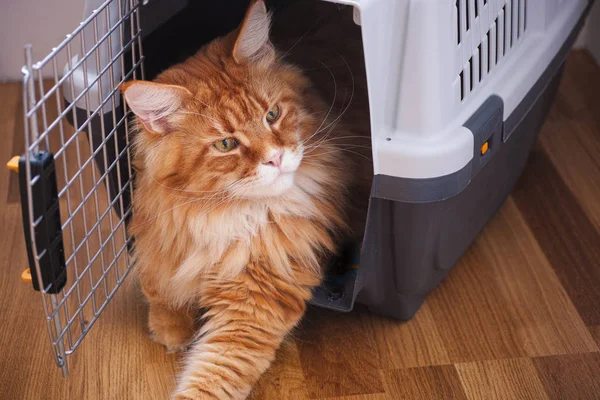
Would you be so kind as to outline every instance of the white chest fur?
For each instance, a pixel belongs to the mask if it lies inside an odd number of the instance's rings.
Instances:
[[[202,212],[187,222],[187,233],[191,235],[195,245],[193,250],[179,267],[171,280],[172,289],[174,293],[188,292],[192,285],[197,285],[197,278],[204,272],[215,272],[223,276],[234,276],[243,271],[250,258],[250,241],[261,233],[261,229],[270,223],[269,215],[295,215],[309,218],[317,211],[311,199],[310,192],[300,184],[287,191],[283,196],[256,200],[242,203],[233,203],[216,211]]]

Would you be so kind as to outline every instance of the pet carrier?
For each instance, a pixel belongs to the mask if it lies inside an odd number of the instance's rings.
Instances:
[[[374,174],[361,257],[350,261],[361,266],[340,279],[331,279],[315,291],[314,304],[342,311],[349,311],[356,301],[376,312],[401,319],[411,318],[426,296],[445,276],[507,196],[525,164],[526,158],[555,94],[564,61],[590,5],[590,0],[333,0],[354,9],[354,20],[361,28],[368,89]],[[126,224],[131,214],[132,174],[128,124],[131,115],[117,90],[120,84],[130,79],[144,79],[144,64],[155,61],[148,76],[182,58],[178,39],[191,35],[174,19],[198,9],[204,17],[204,33],[194,34],[195,48],[236,26],[248,3],[234,0],[210,3],[166,0],[86,0],[85,20],[40,62],[33,62],[31,48],[26,48],[23,87],[25,118],[25,153],[10,163],[19,175],[24,228],[33,288],[41,292],[49,333],[58,365],[67,373],[67,358],[78,346],[129,273],[131,265]],[[207,17],[210,8],[219,9],[219,18]]]

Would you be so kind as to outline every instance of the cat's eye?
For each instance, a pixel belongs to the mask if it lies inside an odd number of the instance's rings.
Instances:
[[[267,122],[270,124],[274,123],[279,118],[281,111],[279,105],[276,105],[268,111],[265,117]]]
[[[234,149],[238,146],[238,142],[233,138],[225,138],[214,143],[213,146],[218,150],[222,152],[228,152]]]

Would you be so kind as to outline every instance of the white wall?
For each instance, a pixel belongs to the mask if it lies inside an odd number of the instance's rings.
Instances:
[[[29,43],[33,45],[34,60],[39,60],[49,53],[51,49],[64,39],[65,35],[73,30],[82,19],[84,0],[0,0],[0,80],[21,80],[20,70],[24,62],[24,45]]]

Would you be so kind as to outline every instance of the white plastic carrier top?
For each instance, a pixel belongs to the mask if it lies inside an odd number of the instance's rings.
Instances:
[[[504,121],[508,118],[554,57],[581,16],[587,4],[584,0],[330,0],[337,3],[355,6],[355,20],[361,24],[368,84],[373,150],[374,173],[409,178],[430,178],[450,174],[463,168],[473,157],[473,135],[463,124],[492,94],[499,95],[504,102]]]

